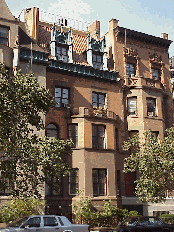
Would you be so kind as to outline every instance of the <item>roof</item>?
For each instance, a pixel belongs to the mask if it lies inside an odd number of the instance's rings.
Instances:
[[[117,26],[118,27],[114,28],[115,32],[118,33],[119,36],[125,37],[125,30],[126,32],[126,36],[127,38],[131,38],[136,40],[140,40],[146,43],[150,43],[158,45],[164,47],[168,48],[173,41],[154,36],[144,33],[129,29],[123,27]]]
[[[32,49],[36,51],[43,52],[48,52],[46,51],[37,44],[36,41],[32,40],[30,36],[28,36],[26,27],[24,22],[20,22],[19,25],[19,41],[20,47],[24,48],[31,49],[31,41],[32,43]]]
[[[90,66],[87,61],[84,53],[87,49],[87,33],[83,33],[85,32],[81,33],[83,34],[77,33],[74,29],[72,33],[73,52],[73,62],[79,64]],[[49,44],[51,39],[51,29],[52,25],[48,26],[48,25],[41,24],[39,25],[38,36],[38,44],[40,48],[47,52],[50,52]],[[64,29],[67,31],[67,28]]]

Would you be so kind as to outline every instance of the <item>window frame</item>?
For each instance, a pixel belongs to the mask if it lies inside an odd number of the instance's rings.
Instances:
[[[68,126],[68,139],[71,139],[72,138],[74,145],[71,147],[75,148],[78,147],[78,123],[70,123],[72,124],[68,124],[67,128]],[[77,132],[72,136],[70,136],[70,132]],[[71,130],[73,129],[71,127],[75,126],[76,127],[75,130]]]
[[[115,147],[116,151],[119,151],[119,129],[115,127]]]
[[[106,125],[100,124],[92,124],[92,148],[95,149],[106,149]],[[99,131],[99,127],[103,127],[104,131],[104,136],[99,136],[100,132],[101,132],[103,131]],[[94,135],[94,127],[98,128],[96,130],[96,135]],[[102,146],[100,146],[100,139],[103,140]],[[94,143],[94,139],[95,137],[95,141]],[[96,147],[95,145],[96,143]]]
[[[56,105],[55,107],[58,108],[70,108],[70,88],[62,86],[58,86],[56,85],[55,87],[54,94]],[[63,90],[67,90],[69,92],[67,93],[68,97],[66,98],[63,98]],[[55,91],[57,90],[55,89],[61,89],[60,96],[61,97],[56,97],[56,93],[59,93]],[[67,103],[61,102],[65,99],[67,100]],[[60,99],[60,102],[56,101],[56,99]],[[60,104],[60,106],[57,105]]]
[[[57,138],[59,138],[59,130],[58,126],[54,123],[49,123],[46,127],[46,131],[45,132],[47,133],[45,133],[47,137]],[[56,137],[54,136],[55,137],[49,136],[48,135],[48,130],[50,131],[54,131],[58,134],[57,135]],[[48,128],[49,125],[53,125],[56,127],[54,128]],[[51,135],[51,132],[50,133]]]
[[[101,70],[103,69],[103,54],[101,53],[95,53],[93,52],[92,56],[92,60],[93,68]],[[98,59],[100,56],[101,61],[98,61]]]
[[[0,44],[4,44],[3,45],[9,46],[9,36],[10,28],[6,26],[0,25]],[[2,28],[9,30],[8,31],[8,37],[6,37],[2,36],[1,29]],[[1,40],[5,40],[6,42],[7,43],[1,42]]]
[[[0,172],[0,182],[5,183],[4,187],[3,189],[3,185],[1,189],[0,187],[0,196],[8,196],[12,194],[12,187],[13,183],[10,183],[10,180],[8,178],[4,177],[2,172]]]
[[[107,187],[108,189],[107,178],[108,172],[107,168],[93,168],[92,171],[92,177],[93,191],[93,195],[94,197],[101,196],[107,196]],[[102,171],[106,172],[105,173],[105,181],[103,182],[101,182],[101,180],[100,176]],[[95,183],[94,172],[95,170],[97,173],[97,180]],[[99,192],[95,193],[94,194],[94,190],[96,187],[93,186],[95,185],[97,186],[97,190]],[[102,188],[104,191],[104,193],[101,192]],[[100,186],[104,185],[103,186],[103,187]]]
[[[59,189],[56,191],[53,186],[50,186],[49,185],[45,183],[45,196],[63,196],[63,178],[61,175],[60,178]],[[54,185],[55,182],[56,184],[54,177],[52,180],[52,184]]]
[[[137,115],[137,96],[130,96],[132,97],[128,97],[127,100],[127,105],[128,115]],[[136,100],[135,102],[136,102],[135,106],[135,110],[133,110],[133,107],[130,107],[130,101],[133,100],[131,101]]]
[[[56,47],[56,56],[57,60],[61,61],[65,63],[69,62],[68,61],[68,46],[64,46],[61,44],[57,44]],[[67,50],[66,51],[66,55],[64,54],[63,53],[63,49]],[[58,54],[58,47],[60,50],[60,54]]]
[[[146,100],[147,112],[147,116],[150,117],[156,117],[157,115],[156,103],[157,99],[155,98],[147,97]],[[153,102],[153,107],[148,107],[150,106],[150,101]],[[149,103],[149,106],[148,105]]]
[[[72,168],[69,172],[68,181],[69,179],[69,195],[78,195],[79,185],[79,168]],[[75,177],[75,182],[72,182],[72,178],[73,178]],[[75,174],[75,176],[73,176],[74,172]],[[72,185],[74,185],[73,187],[72,189]],[[75,188],[76,190],[75,192],[74,190]],[[73,189],[73,192],[72,190]]]
[[[153,80],[160,80],[161,78],[159,77],[161,77],[160,73],[160,69],[156,68],[153,68],[152,66],[152,76]],[[158,75],[155,75],[156,74]]]
[[[93,108],[97,107],[96,108],[102,107],[100,108],[106,108],[106,93],[99,92],[93,91],[92,94],[92,104]],[[100,101],[100,96],[104,96],[104,104],[101,103],[101,105],[99,101]],[[97,96],[97,100],[98,101],[94,102],[94,94],[98,95]],[[93,104],[96,103],[96,105]]]
[[[136,64],[129,62],[127,62],[126,65],[126,75],[130,77],[131,77],[131,75],[135,76],[136,74]],[[133,72],[131,72],[131,69],[133,67]],[[132,66],[132,67],[131,67],[131,66]]]

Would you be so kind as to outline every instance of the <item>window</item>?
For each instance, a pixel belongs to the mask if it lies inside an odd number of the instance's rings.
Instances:
[[[117,151],[119,151],[119,131],[116,127],[115,129],[115,146]]]
[[[68,88],[60,87],[55,87],[55,95],[56,107],[62,107],[67,108],[71,107],[69,105],[69,90]]]
[[[98,107],[96,108],[100,107],[105,108],[105,104],[106,94],[97,92],[93,92],[92,99],[92,103],[93,107]]]
[[[54,226],[58,226],[58,223],[55,217],[44,217],[46,216],[43,217],[44,221],[44,226],[48,226],[53,227]]]
[[[128,100],[128,115],[136,115],[137,113],[137,97],[129,97]]]
[[[156,99],[154,98],[147,98],[147,116],[152,116],[152,117],[156,116]]]
[[[63,47],[57,46],[57,50],[56,55],[57,55],[57,59],[63,61],[64,62],[68,62],[67,48]]]
[[[78,124],[69,124],[68,127],[68,137],[69,139],[72,138],[74,144],[73,147],[78,147]]]
[[[92,171],[93,187],[93,195],[96,196],[102,196],[107,195],[107,169],[93,169]]]
[[[158,69],[152,69],[152,78],[155,80],[159,80],[160,78],[160,70]]]
[[[47,184],[45,184],[45,195],[48,196],[62,196],[63,194],[63,184],[62,177],[60,177],[59,182],[59,186],[56,186],[56,179],[54,178],[49,178],[49,183],[50,181],[49,185]]]
[[[102,55],[99,55],[93,54],[92,59],[93,57],[93,67],[97,69],[102,69],[103,68]]]
[[[153,137],[154,136],[157,140],[159,136],[159,131],[151,131]]]
[[[98,149],[104,149],[106,148],[105,141],[105,126],[103,125],[93,124],[92,127],[92,147]]]
[[[40,217],[34,217],[32,218],[31,218],[25,223],[21,226],[21,228],[30,227],[28,228],[35,227],[40,227],[41,219]]]
[[[46,128],[46,135],[47,137],[51,137],[58,138],[59,137],[58,128],[55,124],[49,124]]]
[[[117,196],[121,196],[121,174],[120,170],[117,170]]]
[[[77,192],[79,188],[79,169],[75,168],[71,170],[70,169],[69,178],[69,194],[72,195],[77,195]]]
[[[0,195],[10,195],[12,192],[12,184],[14,183],[10,183],[9,179],[5,178],[2,172],[1,171],[0,178]]]
[[[126,63],[126,75],[130,76],[130,78],[132,74],[134,77],[136,73],[135,72],[135,64],[130,63]]]
[[[9,28],[1,26],[0,27],[0,44],[4,44],[8,46],[9,44]]]

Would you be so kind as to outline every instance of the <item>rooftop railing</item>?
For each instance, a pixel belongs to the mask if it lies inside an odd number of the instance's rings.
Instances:
[[[77,20],[66,17],[64,17],[60,15],[58,15],[44,11],[41,10],[39,13],[39,19],[40,21],[44,21],[49,23],[64,24],[62,25],[70,27],[72,28],[84,31],[87,31],[87,27],[89,26],[89,23],[84,21]]]

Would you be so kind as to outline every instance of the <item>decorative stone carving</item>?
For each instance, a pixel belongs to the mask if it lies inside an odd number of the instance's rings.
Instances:
[[[161,63],[162,59],[162,58],[161,54],[159,57],[157,53],[152,53],[154,54],[149,55],[149,60],[152,62],[156,62]]]
[[[124,54],[127,56],[129,56],[137,58],[138,57],[138,53],[136,48],[135,50],[130,47],[131,48],[125,48],[127,47],[123,46],[124,50]]]
[[[146,85],[151,87],[155,87],[155,81],[151,79],[146,79]]]
[[[129,81],[129,85],[134,86],[136,86],[138,83],[138,78],[130,78]]]

